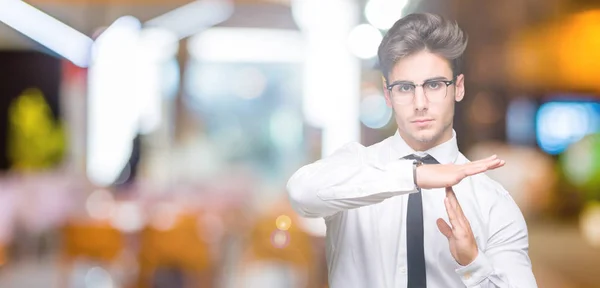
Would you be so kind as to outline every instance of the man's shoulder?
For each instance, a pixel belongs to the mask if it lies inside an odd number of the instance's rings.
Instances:
[[[389,137],[379,141],[365,146],[366,151],[373,152],[378,152],[382,150],[382,149],[386,149],[390,148],[392,144],[392,140],[393,136],[389,136]]]
[[[362,154],[366,155],[379,153],[382,149],[386,149],[390,144],[391,137],[390,137],[375,143],[366,145],[361,143],[357,141],[349,142],[342,146],[335,152],[336,154],[340,153],[349,152]]]

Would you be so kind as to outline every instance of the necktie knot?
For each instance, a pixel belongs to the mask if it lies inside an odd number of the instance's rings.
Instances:
[[[424,163],[427,164],[439,164],[439,163],[435,158],[428,154],[422,157],[415,154],[411,154],[402,158],[402,159],[409,160],[419,160]]]

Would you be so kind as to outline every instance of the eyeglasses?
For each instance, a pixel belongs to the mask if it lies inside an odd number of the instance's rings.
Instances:
[[[417,84],[403,81],[395,82],[387,86],[387,88],[390,92],[391,97],[393,101],[399,104],[408,104],[412,102],[415,96],[416,87],[422,87],[424,94],[429,101],[434,102],[440,102],[446,97],[447,91],[447,87],[455,83],[454,81],[448,80],[443,80],[428,80],[421,84]]]

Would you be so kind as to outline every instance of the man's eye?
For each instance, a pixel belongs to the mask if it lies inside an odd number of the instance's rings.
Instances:
[[[426,87],[430,89],[434,90],[438,89],[442,87],[442,83],[438,81],[434,81],[436,82],[430,82],[426,84]]]
[[[413,86],[408,84],[402,84],[397,86],[399,86],[399,88],[398,88],[400,92],[411,92],[413,90]]]

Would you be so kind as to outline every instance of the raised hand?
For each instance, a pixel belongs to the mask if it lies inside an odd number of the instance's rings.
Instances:
[[[480,160],[464,164],[425,164],[418,167],[416,174],[416,179],[418,187],[425,189],[441,188],[454,186],[467,177],[504,166],[505,161],[500,159],[495,155]]]
[[[450,251],[452,255],[458,264],[465,266],[469,264],[475,260],[478,254],[478,247],[470,225],[463,212],[454,192],[451,187],[446,187],[446,197],[444,201],[450,223],[450,226],[441,217],[437,221],[437,226],[441,233],[445,235],[448,239]]]

